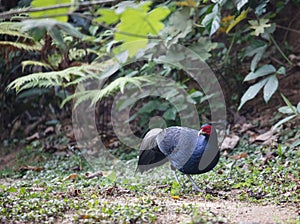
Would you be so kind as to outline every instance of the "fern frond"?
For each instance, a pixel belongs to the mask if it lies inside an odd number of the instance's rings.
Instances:
[[[51,69],[51,66],[49,64],[38,61],[34,61],[28,60],[26,61],[22,61],[22,68],[23,72],[25,68],[27,66],[38,66],[46,68]]]
[[[98,64],[87,65],[83,65],[76,67],[71,67],[61,71],[43,72],[35,73],[18,78],[12,82],[8,85],[7,89],[14,89],[18,93],[23,90],[36,87],[45,88],[56,86],[66,87],[72,85],[76,85],[89,79],[103,79],[103,77],[99,77],[99,73],[103,72],[103,67],[100,63]],[[25,64],[45,65],[44,63],[38,62],[26,61]]]
[[[123,93],[125,89],[126,85],[130,84],[139,88],[141,88],[143,84],[148,83],[153,83],[154,79],[154,77],[150,76],[146,76],[142,77],[120,77],[113,81],[103,88],[99,90],[87,90],[73,94],[64,99],[61,105],[62,108],[68,101],[75,100],[74,108],[75,106],[75,108],[80,104],[85,101],[89,100],[91,101],[90,106],[94,105],[103,98],[108,96],[118,91],[118,90]]]
[[[17,38],[17,41],[26,45],[30,46],[34,45],[35,42],[33,38],[27,34],[21,31],[22,25],[21,27],[21,23],[17,22],[4,22],[0,23],[0,35],[4,35],[13,37]],[[10,45],[20,49],[26,49],[22,47],[17,47],[19,46],[12,44],[16,42],[6,42],[6,44],[3,40],[3,44],[8,45]],[[25,41],[27,42],[29,43],[25,43]]]
[[[31,45],[23,43],[17,42],[4,41],[0,41],[0,47],[1,45],[4,46],[10,46],[21,50],[32,51],[37,51],[41,50],[41,45],[37,44]]]
[[[0,28],[0,35],[4,35],[11,36],[19,38],[28,39],[33,41],[33,38],[26,34],[22,33],[18,31],[12,30],[4,30]]]
[[[72,67],[61,71],[45,72],[34,73],[29,75],[18,78],[8,85],[7,89],[13,89],[17,91],[17,93],[25,89],[36,87],[45,88],[45,87],[56,86],[63,86],[67,83],[70,82],[71,78],[72,75],[79,76],[84,76],[85,74],[83,71],[83,66],[79,66],[81,67]]]

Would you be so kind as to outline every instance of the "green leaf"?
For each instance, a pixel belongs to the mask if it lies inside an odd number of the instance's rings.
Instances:
[[[273,94],[274,94],[278,87],[278,80],[276,76],[277,75],[273,75],[267,78],[267,82],[264,87],[264,94],[263,94],[265,102],[268,102]]]
[[[63,35],[64,33],[78,38],[84,38],[84,35],[81,33],[75,28],[70,24],[56,21],[57,20],[51,19],[40,19],[38,20],[26,20],[22,22],[21,21],[22,27],[22,31],[27,32],[28,32],[32,35],[33,35],[34,39],[39,40],[45,35],[47,31],[52,38],[58,45],[61,49],[65,49],[66,47],[64,42]]]
[[[116,172],[112,171],[111,172],[107,177],[108,180],[112,183],[114,183],[116,180],[117,179]]]
[[[238,11],[246,4],[248,3],[248,0],[237,0],[236,2],[236,6]]]
[[[291,147],[292,149],[300,145],[300,139],[295,141],[290,145],[290,149]]]
[[[7,192],[12,193],[18,192],[16,191],[18,190],[14,187],[11,187],[7,189]]]
[[[170,193],[172,197],[173,196],[177,196],[180,195],[181,190],[181,186],[180,185],[177,181],[173,181]]]
[[[68,18],[68,14],[70,11],[71,7],[67,8],[63,8],[51,9],[44,11],[35,12],[31,12],[30,15],[32,17],[45,17],[49,16],[61,15],[54,17],[58,20],[63,22],[67,22]],[[46,0],[48,1],[42,0],[33,0],[31,3],[31,7],[34,8],[44,7],[57,5],[62,4],[66,4],[71,3],[71,0]],[[63,14],[64,14],[64,16],[60,16]]]
[[[170,17],[168,21],[168,25],[163,31],[166,36],[170,37],[170,44],[177,44],[180,38],[185,38],[192,30],[193,22],[190,18],[190,11],[188,8],[184,8],[186,9],[176,11],[170,15]]]
[[[196,53],[203,61],[205,61],[212,56],[211,55],[209,52],[217,48],[218,44],[215,42],[211,42],[208,38],[200,37],[197,42],[197,43],[191,45],[189,48],[190,49]]]
[[[173,108],[170,108],[166,111],[165,112],[163,115],[163,119],[164,118],[167,120],[175,120],[176,118],[177,111],[176,108],[172,107]]]
[[[234,21],[230,24],[226,30],[226,33],[229,33],[235,26],[246,18],[249,10],[248,9],[243,11],[242,11],[240,15],[234,19]],[[247,0],[246,3],[248,2]]]
[[[267,81],[267,79],[264,79],[255,84],[249,87],[242,97],[241,100],[240,104],[238,108],[239,111],[243,105],[248,101],[254,98],[266,83]]]
[[[278,107],[278,111],[281,113],[286,114],[293,114],[294,112],[295,111],[288,106],[283,106],[279,108]]]
[[[255,13],[257,16],[261,16],[262,14],[266,12],[266,8],[267,4],[269,1],[261,1],[261,2],[255,9]],[[277,5],[277,11],[278,9],[279,5],[278,7]]]
[[[290,107],[291,110],[296,114],[297,114],[297,110],[296,109],[288,99],[282,94],[281,95],[281,96],[288,107]]]
[[[120,17],[121,16],[117,14],[114,10],[105,8],[102,8],[98,10],[97,13],[101,15],[101,16],[93,20],[96,22],[103,22],[107,24],[108,25],[114,24],[115,23],[119,21]]]
[[[149,113],[149,114],[156,110],[157,108],[160,104],[160,102],[156,100],[151,100],[151,101],[143,105],[144,106],[140,109],[139,109],[138,113],[142,114],[143,113]]]
[[[300,115],[300,101],[297,105],[297,111]]]
[[[220,16],[221,18],[220,8],[218,4],[215,4],[212,9],[212,12],[206,15],[202,21],[202,25],[204,25],[208,31],[209,32],[209,36],[211,36],[219,29],[220,25]]]
[[[286,74],[286,70],[285,67],[281,66],[276,72],[278,74],[285,75]]]
[[[284,123],[296,117],[298,115],[293,114],[295,115],[293,115],[286,117],[278,122],[273,126],[273,129],[276,129],[277,128]]]
[[[255,52],[255,56],[253,58],[251,62],[250,69],[252,73],[256,68],[258,63],[261,59],[263,55],[264,54],[266,49],[267,49],[267,45],[263,45],[265,46],[259,47],[257,48],[252,51],[253,52]]]
[[[139,49],[146,47],[148,42],[148,35],[157,35],[159,31],[161,31],[164,26],[161,21],[170,13],[170,10],[164,7],[159,7],[147,13],[148,7],[141,7],[136,9],[134,8],[129,8],[124,11],[121,15],[120,19],[120,23],[116,26],[117,30],[114,37],[115,40],[124,42],[123,48],[128,50],[130,56],[135,55]],[[133,49],[134,45],[128,45],[128,43],[136,41],[141,41],[139,45],[134,48]]]
[[[260,77],[276,72],[276,70],[274,66],[269,64],[265,65],[264,65],[258,69],[254,72],[251,72],[245,77],[244,81],[247,81],[255,79],[259,77]]]

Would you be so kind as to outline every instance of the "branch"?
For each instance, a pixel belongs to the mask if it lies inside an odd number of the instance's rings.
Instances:
[[[71,3],[69,4],[61,4],[44,7],[30,8],[19,9],[15,10],[11,10],[6,12],[0,13],[0,18],[4,19],[8,19],[12,16],[16,14],[32,12],[45,11],[53,9],[64,8],[68,8],[75,5]],[[115,2],[117,0],[94,0],[96,1],[84,2],[77,4],[76,5],[81,6],[89,6],[105,3]]]

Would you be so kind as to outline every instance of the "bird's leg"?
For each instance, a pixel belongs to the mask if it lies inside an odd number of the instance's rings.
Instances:
[[[172,170],[175,178],[176,180],[179,184],[180,186],[180,182],[176,172],[176,170]]]
[[[182,187],[180,183],[179,179],[176,172],[176,168],[171,165],[171,169],[173,172],[174,176],[176,180],[182,189]]]
[[[187,174],[187,175],[192,183],[193,184],[193,188],[194,190],[199,192],[203,192],[203,190],[199,188],[199,187],[191,176],[192,175]]]

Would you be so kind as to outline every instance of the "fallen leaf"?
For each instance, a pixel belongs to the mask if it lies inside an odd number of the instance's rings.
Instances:
[[[80,215],[78,219],[89,219],[92,217],[88,214],[82,214],[84,215]]]
[[[273,136],[273,130],[270,130],[266,132],[257,136],[256,136],[255,140],[258,141],[265,141],[269,139]]]
[[[27,141],[32,141],[38,139],[40,139],[40,136],[38,132],[36,132],[36,133],[26,138]]]
[[[250,128],[251,130],[254,126],[250,123],[244,123],[241,127],[240,132],[243,133],[249,130]]]
[[[231,157],[232,159],[237,160],[244,158],[247,158],[248,156],[248,154],[244,152],[241,153],[236,155],[235,155]]]
[[[175,196],[171,196],[173,199],[178,200],[180,197],[176,195]]]
[[[12,138],[17,131],[18,131],[21,126],[21,120],[16,120],[11,130],[10,135]]]
[[[85,175],[87,179],[91,179],[95,177],[103,176],[103,172],[102,171],[98,171],[94,173],[86,173]]]
[[[255,142],[257,135],[254,131],[252,131],[248,130],[247,132],[246,130],[246,135],[250,136],[249,137],[249,143],[251,143]]]
[[[255,141],[262,142],[263,142],[264,145],[268,145],[272,144],[272,143],[277,141],[278,137],[279,137],[278,134],[276,134],[274,130],[272,130],[272,129],[264,133],[257,136],[256,135]]]
[[[233,119],[234,119],[233,123],[236,124],[241,124],[246,123],[246,119],[245,116],[240,115],[238,112],[233,112]]]
[[[44,168],[44,167],[29,166],[24,166],[22,167],[18,170],[23,171],[34,171],[39,172],[45,169]]]
[[[235,148],[238,143],[240,138],[238,138],[240,137],[234,134],[232,134],[226,137],[225,138],[222,143],[220,149],[223,150],[227,149],[231,149]]]
[[[46,135],[50,133],[53,133],[54,132],[54,128],[51,126],[49,127],[48,127],[45,129],[43,134]]]
[[[77,178],[78,176],[78,174],[76,173],[72,173],[74,174],[70,174],[67,178],[66,176],[65,180],[72,180]]]
[[[39,124],[45,120],[45,116],[40,117],[36,122],[35,120],[35,122],[28,125],[27,125],[25,130],[24,131],[25,135],[27,135],[33,131]]]

